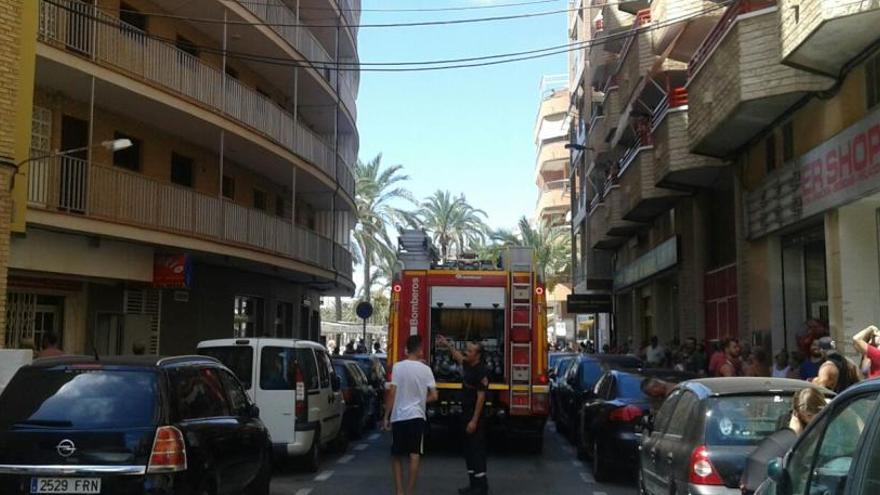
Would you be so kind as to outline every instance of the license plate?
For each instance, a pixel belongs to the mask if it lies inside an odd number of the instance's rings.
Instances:
[[[101,494],[101,478],[32,478],[30,493],[35,494]]]

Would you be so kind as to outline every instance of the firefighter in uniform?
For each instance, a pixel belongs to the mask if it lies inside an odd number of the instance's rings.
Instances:
[[[462,353],[456,349],[451,341],[441,336],[438,340],[439,345],[449,350],[454,360],[460,364],[463,370],[462,397],[462,419],[467,422],[465,428],[465,455],[468,474],[470,482],[468,487],[460,489],[458,493],[462,495],[488,495],[487,464],[487,432],[486,423],[483,412],[489,382],[488,371],[483,363],[483,347],[477,342],[468,343],[466,352]]]

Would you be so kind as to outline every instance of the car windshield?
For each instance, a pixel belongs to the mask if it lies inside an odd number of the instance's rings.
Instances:
[[[772,433],[785,426],[787,416],[791,409],[791,395],[755,395],[722,397],[709,399],[707,407],[705,432],[706,444],[716,446],[755,445]]]
[[[253,349],[251,346],[227,346],[225,347],[218,347],[202,348],[198,351],[203,355],[216,358],[233,372],[238,378],[246,389],[250,389],[252,385]]]
[[[37,428],[108,429],[152,426],[156,423],[158,390],[156,372],[140,370],[61,369],[24,368],[17,373],[0,397],[0,430],[12,427]]]

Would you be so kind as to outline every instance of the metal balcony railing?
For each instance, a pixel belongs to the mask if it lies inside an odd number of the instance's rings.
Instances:
[[[652,126],[651,128],[652,132],[662,123],[670,109],[685,107],[688,105],[688,92],[686,87],[678,87],[672,89],[658,104],[653,113],[651,122]]]
[[[240,123],[254,130],[314,164],[330,177],[336,177],[335,155],[327,144],[315,133],[274,101],[172,44],[152,38],[148,34],[98,10],[92,6],[75,0],[54,0],[40,3],[39,39],[47,43],[59,45],[72,52],[188,99]],[[354,189],[345,191],[353,196]]]
[[[625,172],[641,151],[653,146],[653,137],[649,124],[640,118],[634,125],[636,136],[635,142],[628,148],[620,160],[619,171],[616,175],[621,178]]]
[[[287,219],[256,209],[246,207],[218,197],[199,193],[191,188],[163,182],[114,167],[100,166],[68,155],[33,161],[29,164],[28,186],[28,206],[33,208],[76,215],[155,230],[176,233],[226,244],[237,245],[304,262],[350,277],[352,272],[352,257],[346,248],[327,237],[293,224]]]
[[[748,13],[771,7],[777,5],[777,0],[736,0],[725,12],[718,22],[705,38],[700,46],[694,54],[688,65],[688,79],[692,78],[707,60],[721,41],[732,27],[739,16]]]

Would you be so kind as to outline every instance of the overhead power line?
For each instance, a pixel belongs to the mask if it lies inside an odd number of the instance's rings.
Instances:
[[[416,72],[492,66],[546,57],[601,45],[616,40],[626,38],[633,35],[632,30],[628,29],[617,33],[596,37],[585,41],[527,51],[455,59],[420,61],[392,62],[327,62],[307,60],[297,60],[222,49],[203,45],[188,45],[202,52],[224,55],[233,59],[270,65],[343,71],[382,72]],[[714,6],[664,21],[651,24],[643,28],[637,28],[639,32],[648,32],[684,22],[727,7],[734,0],[727,0]],[[75,10],[51,0],[42,0],[48,3],[94,21],[117,28],[122,27],[117,23]],[[138,33],[145,37],[174,45],[176,40],[146,33]],[[429,67],[409,67],[412,65],[420,65]],[[376,64],[382,67],[371,67]]]
[[[505,8],[527,6],[539,4],[558,3],[562,0],[534,0],[530,1],[482,5],[424,8],[372,8],[350,9],[340,8],[339,11],[348,12],[384,12],[388,13],[403,12],[443,12],[462,11],[481,10]],[[337,10],[330,7],[315,7],[301,6],[300,10],[331,11]],[[258,5],[267,5],[269,2],[251,2],[246,0],[239,3]]]

